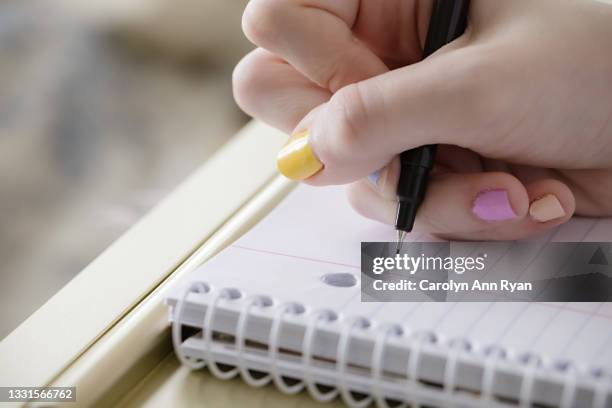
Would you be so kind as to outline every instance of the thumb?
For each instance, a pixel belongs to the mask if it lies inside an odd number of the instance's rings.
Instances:
[[[405,150],[427,144],[438,143],[451,144],[470,148],[475,140],[485,133],[488,123],[483,118],[496,117],[492,110],[498,109],[487,95],[493,93],[483,58],[471,46],[435,55],[421,62],[374,77],[342,88],[326,103],[313,110],[298,126],[294,135],[278,155],[278,169],[288,177],[319,185],[349,183],[364,177],[388,163],[394,156]]]

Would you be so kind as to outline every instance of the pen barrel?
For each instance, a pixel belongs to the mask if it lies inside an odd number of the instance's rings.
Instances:
[[[429,172],[433,168],[437,147],[436,145],[426,145],[418,148],[409,150],[401,153],[400,158],[401,168],[400,177],[398,183],[397,194],[400,201],[411,200],[420,197],[419,204],[425,194],[425,189]]]
[[[400,154],[401,168],[400,175],[397,187],[398,204],[396,218],[396,229],[408,232],[412,230],[417,211],[426,194],[428,175],[434,165],[436,150],[436,145],[426,145],[404,152]],[[423,58],[427,58],[437,50],[458,37],[466,30],[469,0],[434,0],[432,6],[432,13],[429,24],[427,36],[423,52]]]
[[[427,145],[403,152],[400,156],[401,170],[397,190],[397,194],[400,204],[397,208],[396,221],[396,228],[407,231],[412,229],[417,210],[424,198],[426,193],[429,173],[435,163],[436,145]]]
[[[423,58],[427,58],[436,51],[460,36],[465,31],[467,24],[467,17],[469,5],[469,0],[434,0],[432,8],[432,14],[430,20],[425,44],[423,52]]]

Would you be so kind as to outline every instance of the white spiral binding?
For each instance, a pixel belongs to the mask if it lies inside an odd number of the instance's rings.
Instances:
[[[577,385],[576,378],[576,372],[574,367],[572,364],[568,364],[565,368],[565,373],[562,392],[559,407],[562,408],[571,408],[575,406],[576,392]]]
[[[174,349],[179,361],[191,369],[194,370],[200,369],[206,366],[206,360],[193,361],[184,355],[181,348],[182,342],[181,338],[182,318],[184,311],[187,296],[192,292],[199,293],[206,293],[210,291],[210,287],[206,284],[201,282],[192,282],[183,292],[174,309],[174,315],[173,317],[174,323],[171,328],[172,341]]]
[[[346,382],[346,372],[348,355],[350,348],[351,333],[354,329],[358,328],[365,331],[370,325],[369,321],[362,317],[355,317],[347,320],[342,329],[340,335],[337,348],[337,354],[336,358],[338,375],[338,379],[341,396],[345,403],[352,408],[364,408],[372,403],[373,397],[368,395],[361,400],[356,400],[353,396],[349,387]]]
[[[612,387],[610,380],[606,372],[604,371],[599,374],[599,381],[597,382],[597,386],[595,390],[593,405],[594,408],[605,408],[609,392]]]
[[[497,366],[497,362],[501,359],[505,358],[505,351],[501,348],[497,346],[493,346],[487,351],[485,351],[485,355],[481,385],[480,406],[487,408],[494,405],[495,401],[494,394],[494,390],[495,378]]]
[[[419,335],[415,333],[412,337],[408,364],[407,367],[407,384],[408,392],[412,392],[412,396],[408,399],[411,403],[411,408],[420,408],[421,401],[416,392],[420,388],[419,379],[419,368],[421,353],[421,347],[424,342],[430,338],[426,333]]]
[[[280,331],[282,327],[284,314],[289,314],[298,315],[304,313],[304,307],[294,302],[288,302],[277,308],[277,311],[271,326],[268,345],[269,357],[271,364],[271,375],[275,385],[282,392],[289,395],[301,392],[304,388],[304,382],[300,381],[292,385],[288,385],[278,371],[278,352]]]
[[[232,299],[231,292],[232,289],[228,288],[224,288],[214,293],[211,301],[207,309],[203,320],[204,334],[205,353],[207,360],[209,369],[215,377],[226,380],[235,377],[239,372],[239,368],[237,367],[227,371],[221,370],[217,365],[213,356],[212,349],[212,336],[215,311],[218,303],[222,299]]]
[[[377,404],[381,408],[390,408],[382,390],[382,363],[384,360],[384,352],[388,340],[390,336],[399,337],[403,337],[403,330],[401,326],[395,324],[391,324],[382,327],[379,329],[376,337],[372,354],[371,367],[373,386],[373,391],[372,393]],[[394,406],[396,408],[403,408],[407,407],[407,402],[402,402],[402,404]]]
[[[531,408],[533,401],[533,392],[535,381],[536,368],[539,366],[539,359],[536,355],[527,354],[525,358],[525,368],[522,379],[519,395],[519,406],[522,408]]]
[[[469,350],[469,343],[465,340],[461,339],[450,343],[445,365],[443,381],[444,392],[446,393],[448,402],[450,407],[454,406],[452,397],[455,390],[458,362],[461,353]]]
[[[371,360],[372,388],[371,395],[359,401],[354,398],[347,384],[346,370],[353,331],[357,328],[368,329],[367,319],[356,317],[346,321],[340,333],[337,350],[337,365],[339,386],[324,393],[318,389],[312,374],[313,364],[313,346],[319,323],[332,322],[338,319],[334,311],[327,309],[318,310],[310,314],[302,342],[302,364],[304,371],[304,380],[289,386],[278,371],[279,338],[284,316],[288,314],[298,315],[304,313],[304,308],[297,303],[289,302],[276,307],[276,311],[269,334],[268,353],[271,365],[269,374],[259,379],[254,378],[249,371],[245,359],[245,330],[252,307],[268,307],[273,305],[269,297],[261,295],[248,298],[241,310],[236,327],[235,343],[238,365],[228,371],[221,370],[215,361],[212,350],[212,336],[215,314],[219,301],[223,299],[233,300],[241,297],[240,291],[232,288],[225,288],[213,291],[207,283],[193,282],[184,291],[174,307],[172,331],[172,342],[178,359],[189,368],[196,370],[207,366],[213,375],[221,379],[230,379],[239,374],[250,386],[261,387],[272,381],[279,390],[287,394],[297,394],[305,388],[314,399],[321,402],[327,402],[341,395],[346,404],[355,408],[363,408],[375,401],[380,408],[389,408],[383,392],[382,365],[386,345],[390,336],[405,337],[400,325],[387,325],[380,328],[375,339]],[[193,359],[185,356],[182,351],[181,329],[183,316],[188,295],[195,292],[213,294],[203,318],[204,359]],[[397,408],[405,408],[408,400],[412,407],[419,408],[421,401],[417,392],[421,386],[419,382],[419,368],[423,344],[432,337],[426,334],[410,336],[410,352],[407,367],[407,399]],[[491,352],[484,361],[479,405],[486,407],[495,406],[494,386],[498,360],[505,358],[505,352],[500,348]],[[519,407],[525,408],[532,407],[534,387],[540,362],[536,355],[526,355],[519,396]],[[443,386],[448,402],[454,394],[459,358],[464,349],[458,348],[456,343],[450,348],[445,365]],[[559,408],[575,407],[577,390],[577,372],[574,366],[568,365],[564,378]],[[593,408],[605,408],[610,388],[609,378],[604,374],[600,375],[594,391]]]
[[[308,322],[305,331],[302,347],[302,361],[304,372],[304,381],[309,394],[316,400],[322,402],[326,402],[336,398],[339,393],[337,387],[325,393],[321,393],[318,389],[315,382],[312,377],[312,348],[315,334],[319,321],[323,319],[328,322],[336,320],[336,316],[334,312],[327,309],[314,311]]]
[[[246,325],[249,317],[249,312],[253,306],[262,307],[260,308],[272,306],[273,303],[269,297],[261,295],[257,295],[247,299],[244,304],[240,314],[236,327],[235,344],[239,369],[242,378],[245,382],[253,387],[261,387],[266,385],[270,382],[272,378],[270,374],[266,375],[261,378],[257,379],[252,376],[248,368],[244,359],[244,353]]]

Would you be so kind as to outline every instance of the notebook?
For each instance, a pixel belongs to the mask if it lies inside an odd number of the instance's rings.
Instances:
[[[168,294],[167,300],[176,355],[183,363],[194,369],[206,367],[217,377],[226,379],[238,376],[254,387],[274,383],[282,393],[309,392],[315,400],[326,401],[340,397],[350,406],[363,407],[375,403],[380,406],[509,406],[612,407],[612,303],[440,302],[405,303],[362,302],[360,287],[360,241],[393,241],[396,235],[392,228],[360,217],[349,207],[342,187],[298,187],[248,233],[190,274]],[[577,219],[533,240],[538,246],[553,241],[612,241],[612,219]],[[406,239],[414,241],[432,240],[425,235],[412,234]],[[531,258],[524,268],[537,261],[538,251],[524,255]],[[500,251],[500,265],[508,264]]]

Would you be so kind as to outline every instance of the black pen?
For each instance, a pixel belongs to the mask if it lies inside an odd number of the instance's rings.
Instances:
[[[397,189],[398,203],[396,217],[396,229],[398,233],[396,252],[399,253],[405,234],[412,230],[418,209],[425,196],[429,173],[434,164],[437,145],[426,145],[405,151],[400,156],[401,167]],[[428,31],[422,58],[426,58],[443,46],[460,36],[466,30],[469,0],[434,0]]]

